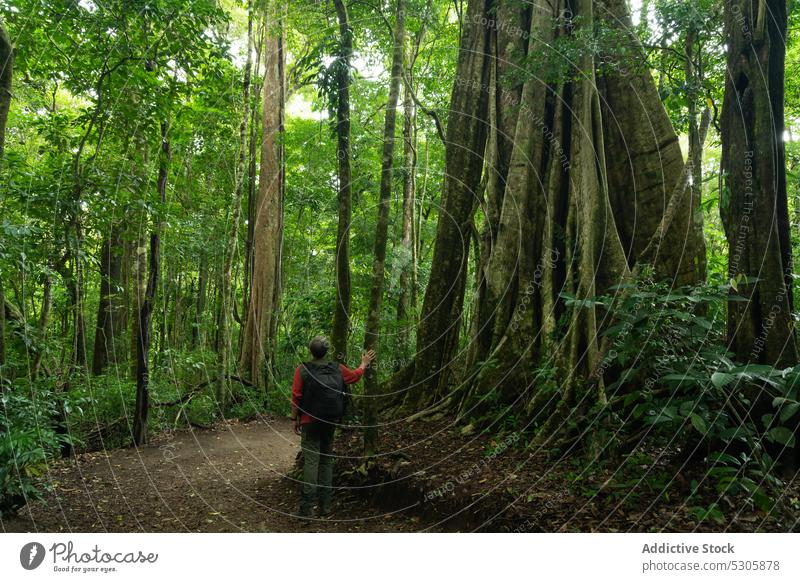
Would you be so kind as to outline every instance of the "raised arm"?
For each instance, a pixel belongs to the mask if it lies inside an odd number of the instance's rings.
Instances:
[[[369,350],[371,351],[362,354],[361,362],[358,368],[351,370],[343,365],[340,366],[345,384],[352,384],[358,382],[361,378],[365,369],[367,368],[374,359],[376,355],[374,350]]]

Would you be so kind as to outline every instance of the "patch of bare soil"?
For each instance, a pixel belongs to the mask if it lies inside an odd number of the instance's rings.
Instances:
[[[337,495],[333,516],[326,520],[302,520],[296,516],[299,500],[299,484],[289,475],[299,448],[299,437],[294,434],[289,420],[281,418],[266,418],[260,421],[243,424],[226,423],[211,430],[184,430],[160,435],[146,446],[80,454],[72,458],[51,462],[44,479],[52,488],[44,498],[20,511],[19,516],[0,522],[4,532],[296,532],[322,531],[331,532],[382,532],[413,531],[421,529],[419,517],[406,513],[387,513],[365,503],[362,498],[343,492]]]

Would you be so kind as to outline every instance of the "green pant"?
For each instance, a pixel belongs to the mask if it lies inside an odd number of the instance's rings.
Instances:
[[[302,433],[301,444],[304,460],[303,480],[300,511],[304,514],[308,514],[313,506],[317,495],[322,511],[328,510],[331,504],[333,463],[332,448],[334,438],[335,426],[324,422],[313,422],[302,426]]]

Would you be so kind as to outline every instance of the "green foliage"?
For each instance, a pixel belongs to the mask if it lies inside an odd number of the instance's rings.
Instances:
[[[46,459],[46,453],[39,441],[37,433],[31,429],[19,429],[15,427],[6,432],[0,433],[0,515],[13,512],[22,507],[29,501],[37,499],[41,496],[40,490],[35,483],[35,479],[42,473]]]
[[[59,452],[62,445],[71,443],[71,439],[58,429],[59,409],[70,410],[69,406],[55,393],[25,380],[20,380],[0,395],[0,516],[17,510],[28,502],[41,496],[43,485],[38,478],[45,472],[47,460]]]
[[[612,297],[598,298],[603,304],[614,305],[618,323],[604,331],[613,341],[606,362],[616,380],[607,386],[610,407],[624,422],[624,434],[616,436],[621,440],[630,439],[636,445],[670,446],[694,457],[701,456],[707,466],[706,477],[720,496],[742,495],[766,513],[772,510],[775,492],[781,483],[774,475],[775,459],[784,449],[795,446],[793,428],[800,405],[798,398],[800,369],[779,370],[769,366],[751,364],[741,365],[731,360],[721,341],[725,302],[740,300],[729,285],[708,286],[671,290],[662,284],[643,283],[626,289],[621,301]],[[717,519],[719,507],[704,510],[703,515]]]
[[[724,75],[725,59],[722,35],[723,3],[718,0],[656,0],[651,16],[655,21],[656,27],[639,26],[639,31],[642,42],[647,47],[651,66],[656,72],[660,95],[677,131],[686,132],[690,121],[688,117],[689,105],[692,101],[699,111],[706,106],[713,107],[721,102],[725,79]],[[694,73],[687,78],[687,48],[691,43],[691,69]]]
[[[306,358],[308,338],[329,331],[335,298],[334,270],[337,223],[336,142],[331,130],[338,93],[335,76],[342,71],[338,27],[330,2],[289,1],[286,16],[286,71],[289,100],[281,144],[286,151],[280,317],[272,383],[267,394],[235,381],[225,410],[215,400],[219,279],[232,215],[230,200],[237,183],[246,18],[244,4],[206,0],[113,0],[103,3],[62,0],[0,0],[0,15],[16,45],[16,69],[0,188],[0,267],[9,304],[21,313],[7,322],[8,360],[2,371],[4,416],[0,425],[0,506],[10,509],[40,493],[42,465],[66,444],[81,450],[129,444],[136,384],[130,378],[130,321],[136,312],[131,252],[161,223],[161,275],[153,318],[150,432],[230,418],[252,420],[265,413],[288,414],[293,367]],[[620,448],[643,443],[702,459],[708,477],[691,488],[693,494],[708,488],[722,496],[744,496],[763,511],[771,511],[774,457],[785,447],[796,447],[797,372],[734,363],[723,347],[726,304],[737,299],[727,272],[728,243],[718,213],[727,202],[727,191],[718,187],[719,148],[713,124],[705,147],[701,208],[708,254],[708,285],[683,290],[646,282],[614,289],[608,296],[581,300],[563,295],[567,309],[591,308],[614,315],[615,324],[602,331],[613,347],[603,363],[609,406],[599,407],[594,439]],[[598,19],[589,29],[577,18],[552,23],[564,30],[551,46],[515,63],[510,81],[568,82],[580,73],[574,65],[591,56],[600,78],[651,70],[677,134],[688,132],[691,109],[719,109],[724,83],[724,51],[719,0],[656,0],[638,31],[645,53],[631,43],[630,36]],[[351,229],[352,303],[349,362],[357,361],[369,294],[393,15],[380,3],[348,2],[356,52],[351,63],[353,221]],[[423,291],[429,279],[445,154],[430,116],[418,108],[415,135],[418,236],[417,309],[398,321],[399,273],[412,259],[399,243],[402,171],[395,171],[386,282],[378,372],[382,379],[409,363]],[[127,316],[119,362],[97,378],[69,366],[74,321],[69,290],[81,266],[83,311],[89,355],[99,297],[100,247],[111,226],[122,228]],[[407,0],[410,41],[425,27],[412,77],[416,97],[447,124],[461,29],[459,3]],[[547,414],[515,406],[497,388],[481,396],[479,423],[498,438],[540,426]],[[666,487],[662,471],[640,472],[657,457],[637,448],[607,487],[619,499],[640,479],[650,493]],[[795,256],[800,252],[800,142],[787,141],[787,174]],[[553,365],[525,371],[526,382],[536,387],[539,401],[557,402],[563,388],[563,373]],[[800,113],[797,34],[788,37],[786,108],[790,124]],[[243,321],[245,256],[249,240],[243,224],[239,236],[233,281],[236,318]],[[163,122],[172,151],[165,204],[158,200],[156,185]],[[263,54],[250,89],[257,167]],[[718,503],[692,509],[698,520],[724,518]],[[465,306],[476,300],[474,253],[470,258]],[[45,288],[52,290],[52,318],[44,326]],[[478,205],[476,230],[490,227],[483,203]],[[571,323],[564,312],[551,340],[558,341]],[[487,375],[501,366],[491,360],[477,364]],[[687,73],[687,46],[692,48],[695,77]],[[798,5],[793,2],[789,28],[797,29]],[[577,480],[587,496],[599,489]],[[395,168],[401,166],[402,148],[396,147]],[[408,344],[398,332],[410,325]],[[32,362],[39,356],[42,368],[33,373]],[[232,325],[234,347],[241,326]],[[580,428],[570,416],[567,429]],[[462,348],[472,339],[461,333]],[[245,187],[256,187],[247,174]]]

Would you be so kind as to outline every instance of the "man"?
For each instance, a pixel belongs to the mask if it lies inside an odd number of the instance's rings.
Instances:
[[[325,359],[328,349],[328,341],[322,335],[311,339],[309,347],[313,360],[297,367],[293,376],[291,418],[295,424],[295,433],[300,434],[304,460],[303,480],[300,509],[300,517],[313,517],[314,498],[318,496],[320,516],[327,516],[331,513],[332,481],[332,450],[335,428],[344,413],[346,386],[360,381],[365,369],[375,357],[373,349],[362,355],[361,365],[353,371],[343,365],[329,362]]]

